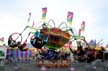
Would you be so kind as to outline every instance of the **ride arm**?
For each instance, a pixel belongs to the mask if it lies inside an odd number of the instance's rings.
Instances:
[[[38,31],[36,30],[40,30],[39,29],[31,27],[32,26],[26,26],[26,28],[28,28]]]
[[[70,35],[75,39],[73,40],[77,40],[76,35],[75,37],[75,33],[74,33],[72,28],[70,28],[65,31],[64,32],[64,33],[69,31],[72,32],[70,33],[74,35]]]

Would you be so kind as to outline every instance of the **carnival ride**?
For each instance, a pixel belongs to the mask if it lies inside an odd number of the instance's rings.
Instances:
[[[27,41],[29,36],[32,34],[31,38],[30,39],[30,43],[36,48],[40,49],[44,46],[51,49],[55,49],[54,50],[59,48],[63,46],[65,44],[71,40],[75,40],[80,39],[85,41],[85,37],[83,36],[75,35],[73,29],[67,26],[68,25],[64,22],[63,22],[57,27],[55,27],[55,23],[54,20],[49,20],[49,22],[47,23],[43,23],[39,28],[35,28],[32,26],[33,27],[29,26],[26,26],[22,32],[20,33],[13,33],[9,36],[8,41],[8,45],[13,48],[18,47],[20,50],[22,45],[21,43],[23,43],[23,44],[22,50],[25,46],[24,45]],[[22,36],[23,32],[28,28],[35,30],[37,32],[29,32],[27,37],[24,42],[21,41],[23,40]],[[50,21],[51,22],[53,22],[54,26],[54,27],[49,26]],[[63,24],[67,25],[66,26],[62,28],[59,27]],[[43,28],[40,28],[41,27]],[[14,38],[15,37],[17,38]]]
[[[63,55],[66,57],[60,57],[59,53],[60,54],[59,50],[58,52],[57,50],[58,50],[64,46],[66,44],[71,41],[74,41],[75,39],[76,43],[78,39],[82,40],[86,43],[85,38],[86,37],[75,34],[76,33],[73,28],[68,26],[66,22],[62,22],[58,27],[56,26],[55,25],[54,19],[53,21],[52,19],[47,22],[43,22],[41,26],[37,27],[34,27],[34,25],[31,26],[27,25],[21,33],[13,33],[9,36],[8,41],[8,45],[12,48],[18,47],[21,51],[26,51],[30,48],[26,48],[28,38],[29,40],[30,38],[30,42],[33,47],[37,49],[42,49],[42,47],[47,48],[47,52],[45,55],[45,52],[39,53],[42,55],[41,59],[62,59],[60,58],[64,59],[67,59],[68,55]],[[33,29],[35,32],[32,31],[28,32],[28,35],[24,41],[23,36],[23,32],[28,29]],[[66,47],[69,48],[72,53],[72,50],[70,46]],[[51,26],[51,23],[53,23],[53,26]],[[63,25],[65,26],[62,26]]]

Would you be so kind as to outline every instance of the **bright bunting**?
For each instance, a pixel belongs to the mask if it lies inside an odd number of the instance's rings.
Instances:
[[[71,25],[72,23],[73,16],[73,12],[68,12],[67,17],[67,23]]]
[[[47,7],[43,7],[45,8],[42,8],[42,20],[45,20],[46,19]]]

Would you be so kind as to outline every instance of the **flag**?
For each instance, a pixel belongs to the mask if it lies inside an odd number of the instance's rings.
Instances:
[[[93,42],[93,44],[96,48],[97,43],[96,42],[96,38]]]
[[[29,14],[28,23],[30,21],[31,15],[31,11]]]
[[[0,37],[0,41],[4,41],[4,37]]]
[[[34,28],[34,24],[35,24],[33,20],[32,28],[33,26]]]
[[[83,21],[81,25],[81,31],[84,32],[85,28],[85,21]]]
[[[4,37],[0,37],[0,46],[4,46],[5,45],[4,41]]]
[[[42,20],[45,20],[46,19],[47,7],[43,7],[45,8],[42,8]]]
[[[72,23],[73,16],[73,12],[68,12],[67,17],[67,23],[71,25]]]
[[[81,29],[79,29],[78,35],[81,35]]]

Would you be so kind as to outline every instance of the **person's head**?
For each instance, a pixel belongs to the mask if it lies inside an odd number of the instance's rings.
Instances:
[[[78,50],[83,50],[83,48],[80,44],[80,46],[78,46]]]

